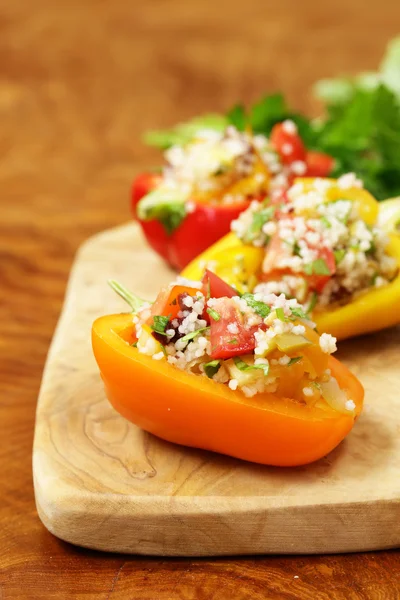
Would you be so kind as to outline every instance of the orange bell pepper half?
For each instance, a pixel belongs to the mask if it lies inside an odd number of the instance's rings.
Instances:
[[[104,382],[107,395],[114,408],[123,416],[143,429],[168,441],[187,446],[209,450],[258,463],[277,466],[295,466],[310,463],[324,456],[337,446],[351,430],[363,404],[363,388],[355,376],[342,364],[330,356],[328,366],[341,387],[355,403],[356,409],[352,415],[336,411],[329,406],[322,408],[300,405],[287,398],[280,398],[270,393],[259,394],[254,398],[247,398],[239,391],[233,391],[225,385],[204,377],[182,371],[164,361],[154,361],[131,345],[135,340],[131,314],[119,314],[98,318],[93,325],[92,338],[94,354]]]

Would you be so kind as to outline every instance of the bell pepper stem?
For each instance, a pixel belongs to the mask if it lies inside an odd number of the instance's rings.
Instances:
[[[131,293],[130,291],[117,281],[110,279],[108,282],[109,286],[124,300],[126,301],[132,310],[133,313],[136,313],[143,305],[148,302]]]

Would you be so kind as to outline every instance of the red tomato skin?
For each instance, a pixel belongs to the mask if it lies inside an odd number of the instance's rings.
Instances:
[[[325,247],[323,247],[318,250],[318,258],[322,258],[325,262],[330,272],[330,275],[314,275],[306,276],[309,284],[309,287],[319,293],[323,291],[324,288],[330,279],[336,272],[336,263],[334,255],[332,251]]]
[[[231,297],[238,296],[238,292],[236,290],[214,273],[207,269],[206,270],[202,280],[203,286],[202,292],[207,298],[208,294],[213,298]]]
[[[305,147],[298,133],[291,133],[285,130],[285,123],[277,123],[272,129],[270,137],[270,141],[272,145],[278,153],[283,164],[288,165],[295,161],[305,161],[306,153]]]
[[[314,151],[308,151],[306,155],[306,159],[305,161],[307,166],[306,177],[327,177],[332,171],[334,167],[335,162],[334,158],[327,154],[322,152]]]
[[[220,316],[219,320],[215,321],[211,316],[210,320],[211,330],[210,329],[211,351],[211,358],[216,359],[222,358],[225,359],[240,355],[251,353],[255,347],[255,341],[254,334],[260,326],[255,326],[249,329],[245,328],[239,308],[231,300],[224,298],[219,298],[213,304],[213,308]],[[230,333],[227,328],[228,324],[237,324],[238,333]],[[236,339],[238,343],[228,343]]]

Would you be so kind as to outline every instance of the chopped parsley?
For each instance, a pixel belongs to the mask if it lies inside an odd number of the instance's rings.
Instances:
[[[340,263],[343,259],[346,253],[347,252],[343,249],[338,249],[340,250],[335,250],[334,253],[335,261],[336,265],[340,264]]]
[[[379,275],[376,271],[376,274],[375,272],[371,279],[371,285],[373,286],[377,285],[376,284],[377,279]]]
[[[287,366],[290,366],[298,362],[304,358],[301,356],[297,356],[299,357],[294,357],[290,359],[289,364],[288,362]]]
[[[372,255],[376,253],[377,249],[376,245],[373,240],[370,243],[370,247],[366,252],[367,255]]]
[[[325,260],[321,258],[319,258],[309,263],[304,266],[304,272],[308,275],[331,275],[331,272]]]
[[[206,312],[207,312],[214,321],[218,321],[221,319],[221,315],[218,312],[211,308],[207,308]]]
[[[204,364],[204,371],[207,376],[211,379],[212,379],[215,374],[219,371],[221,365],[221,361],[219,360],[214,360]]]
[[[307,319],[307,316],[301,307],[292,307],[294,308],[290,308],[292,315],[301,319]]]
[[[252,241],[260,234],[265,223],[266,223],[271,219],[274,214],[275,210],[275,206],[267,206],[267,207],[255,213],[254,213],[252,222],[245,235],[243,239],[244,243],[248,243]]]
[[[161,335],[166,335],[165,331],[169,321],[169,316],[156,315],[154,316],[153,317],[153,324],[151,325],[151,329],[157,333]]]
[[[313,292],[311,299],[307,308],[307,314],[309,314],[312,312],[316,305],[318,300],[318,294],[315,292]]]
[[[292,251],[295,256],[300,256],[300,247],[297,241],[298,240],[296,240],[293,245]],[[288,242],[290,246],[290,244],[288,241],[287,244]],[[286,241],[285,239],[284,241]]]
[[[325,228],[329,228],[328,229],[332,227],[331,222],[324,216],[322,216],[321,219],[321,221],[325,227]]]
[[[266,304],[264,302],[255,300],[254,294],[249,293],[245,293],[240,297],[245,300],[248,306],[252,308],[258,315],[264,319],[268,316],[271,311],[270,307]]]
[[[131,346],[137,348],[138,342],[137,340],[136,342],[132,343]]]
[[[237,338],[234,338],[230,340],[226,343],[233,345],[233,344],[237,344],[238,342]]]
[[[235,364],[236,367],[241,371],[256,370],[254,369],[261,370],[264,372],[264,376],[267,376],[269,372],[269,364],[252,364],[250,365],[245,362],[239,357],[234,357],[233,360]]]
[[[209,326],[207,327],[201,328],[195,331],[191,332],[180,338],[180,341],[186,341],[188,342],[194,339],[196,336],[205,331],[207,331],[211,328]]]

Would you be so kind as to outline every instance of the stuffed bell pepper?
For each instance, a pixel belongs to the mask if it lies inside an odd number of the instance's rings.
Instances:
[[[274,194],[261,203],[253,203],[232,224],[232,232],[184,269],[183,276],[200,279],[206,266],[225,278],[240,291],[283,294],[288,298],[296,298],[307,314],[311,314],[319,329],[341,339],[381,329],[400,322],[399,304],[400,300],[400,237],[393,233],[388,235],[377,223],[379,205],[352,173],[335,180],[318,178],[299,178],[287,192]]]
[[[104,316],[95,321],[92,333],[93,349],[110,402],[119,413],[143,429],[171,442],[221,453],[266,465],[289,466],[306,464],[319,459],[336,447],[350,431],[362,408],[363,388],[354,375],[330,354],[336,350],[335,338],[328,334],[319,334],[296,300],[268,292],[238,294],[236,290],[211,272],[206,272],[203,282],[192,282],[181,278],[162,291],[153,304],[139,300],[113,281],[112,286],[130,303],[133,313]]]
[[[270,138],[260,134],[256,135],[228,126],[223,131],[201,130],[187,144],[171,146],[165,153],[166,165],[160,174],[143,173],[137,177],[132,186],[132,209],[134,216],[139,222],[149,245],[174,268],[180,270],[205,249],[229,232],[231,221],[247,208],[252,200],[262,200],[271,192],[288,188],[296,175],[327,176],[333,167],[333,159],[325,154],[314,152],[307,152],[294,123],[288,120],[274,126]]]

